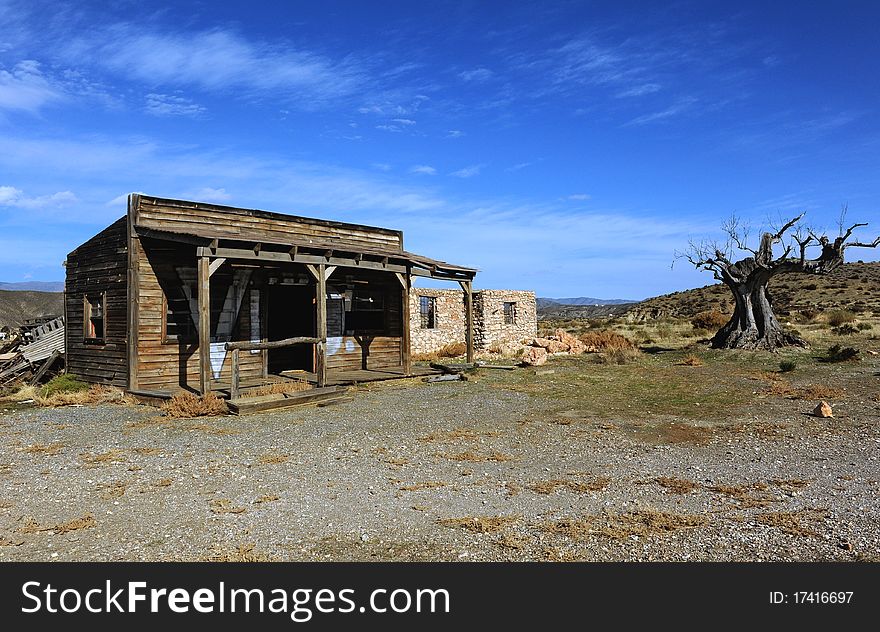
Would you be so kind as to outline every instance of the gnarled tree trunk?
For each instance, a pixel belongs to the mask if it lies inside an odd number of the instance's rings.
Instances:
[[[770,296],[767,290],[767,280],[760,278],[741,283],[726,283],[735,297],[735,309],[730,321],[716,333],[711,342],[712,348],[728,348],[772,350],[785,346],[807,346],[806,341],[784,330],[774,315]]]

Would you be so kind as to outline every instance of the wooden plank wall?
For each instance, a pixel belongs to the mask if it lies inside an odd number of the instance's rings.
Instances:
[[[127,387],[128,369],[126,350],[128,313],[127,293],[127,218],[122,218],[69,254],[66,262],[65,307],[67,318],[65,325],[67,370],[85,381]],[[83,336],[84,305],[82,296],[100,294],[106,292],[104,345],[85,343]]]
[[[139,289],[140,304],[137,357],[138,388],[142,390],[199,390],[199,354],[197,341],[163,341],[164,301],[164,287],[169,288],[180,286],[180,281],[173,266],[180,265],[196,267],[195,247],[149,239],[141,238],[142,252],[139,269]],[[240,374],[242,381],[262,376],[263,358],[264,351],[257,353],[246,352],[241,354]],[[250,334],[250,296],[246,295],[242,303],[235,339],[239,340],[248,339]],[[229,386],[231,382],[231,352],[224,361],[219,380],[212,380],[213,385]]]
[[[274,214],[203,204],[164,200],[140,195],[136,217],[136,225],[140,227],[198,235],[212,238],[306,244],[313,242],[336,245],[343,250],[346,246],[356,248],[402,251],[402,234],[398,231],[344,224],[291,216],[287,218],[273,217]]]

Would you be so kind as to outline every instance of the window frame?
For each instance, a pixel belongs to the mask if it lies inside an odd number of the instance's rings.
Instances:
[[[502,307],[503,325],[517,325],[517,301],[502,301]],[[508,314],[508,305],[510,309]]]
[[[107,290],[99,293],[83,293],[83,326],[82,331],[84,344],[101,345],[106,345],[108,318],[107,311]],[[90,294],[93,298],[99,297],[102,313],[101,317],[102,325],[102,336],[97,336],[93,331],[94,328],[92,323],[93,303],[89,298]]]
[[[420,329],[429,330],[434,330],[438,328],[437,323],[437,297],[433,296],[419,295]],[[426,302],[429,306],[426,312],[423,308],[423,302]]]

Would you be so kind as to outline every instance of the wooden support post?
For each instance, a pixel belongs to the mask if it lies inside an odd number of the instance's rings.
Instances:
[[[210,261],[208,257],[204,256],[199,258],[198,265],[198,282],[199,360],[200,392],[204,397],[210,390],[211,373],[210,352]]]
[[[474,362],[474,330],[473,307],[473,303],[472,280],[458,281],[464,292],[464,300],[466,320],[466,329],[465,333],[466,337],[467,357],[466,361],[470,364]]]
[[[316,337],[320,340],[316,345],[315,369],[318,387],[325,387],[327,375],[326,366],[327,313],[326,308],[326,266],[323,264],[319,264],[316,270],[317,274],[316,285]]]
[[[401,336],[401,364],[404,375],[409,376],[411,373],[411,340],[410,317],[410,299],[411,277],[407,272],[407,274],[395,273],[402,287],[401,296],[401,317],[402,321]]]
[[[240,349],[232,349],[232,356],[231,379],[230,399],[236,399],[239,397],[240,375]]]

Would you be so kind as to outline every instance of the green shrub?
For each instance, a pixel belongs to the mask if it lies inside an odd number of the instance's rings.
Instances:
[[[833,345],[828,350],[824,356],[820,358],[821,361],[834,363],[846,361],[858,358],[859,350],[852,347],[843,347],[840,345]]]
[[[861,331],[865,331],[873,329],[873,328],[872,324],[864,322],[861,322],[856,325],[857,329]]]
[[[838,327],[844,324],[853,322],[856,318],[856,314],[850,310],[842,309],[837,309],[828,312],[826,315],[827,323],[833,327]]]
[[[43,386],[43,397],[49,397],[58,393],[63,393],[83,391],[89,389],[89,384],[81,381],[74,375],[65,373],[54,377]]]
[[[848,323],[832,329],[832,333],[839,336],[850,335],[857,333],[859,330],[854,326]]]
[[[796,363],[791,360],[782,360],[779,364],[780,371],[784,373],[793,371],[796,367]]]

